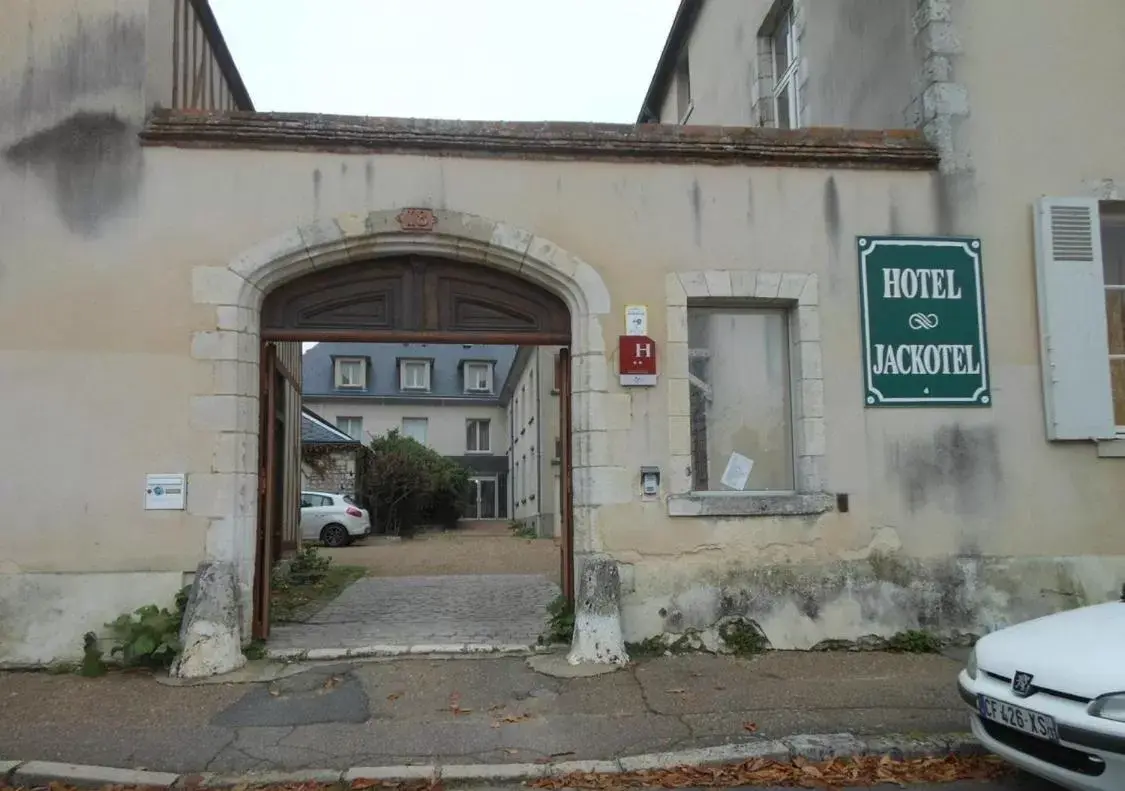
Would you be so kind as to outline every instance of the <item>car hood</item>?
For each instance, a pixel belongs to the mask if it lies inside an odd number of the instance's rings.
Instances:
[[[1033,686],[1092,699],[1108,693],[1125,692],[1125,602],[1111,602],[1057,613],[1018,624],[984,636],[976,644],[977,664],[982,670],[1010,678],[1018,671],[1033,674]]]

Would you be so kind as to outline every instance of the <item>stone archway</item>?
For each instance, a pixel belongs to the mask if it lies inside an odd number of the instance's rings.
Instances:
[[[427,255],[486,266],[536,283],[563,300],[571,316],[572,384],[574,551],[576,571],[583,568],[583,558],[601,549],[595,528],[602,489],[593,482],[610,457],[608,436],[603,429],[609,370],[601,320],[610,312],[610,297],[603,280],[593,267],[547,240],[521,229],[474,215],[442,210],[422,214],[433,218],[419,227],[411,210],[388,210],[324,220],[283,233],[243,253],[225,266],[202,266],[193,271],[193,301],[216,310],[216,330],[195,333],[192,355],[213,365],[214,392],[193,397],[192,414],[194,426],[215,435],[212,471],[199,476],[209,493],[191,513],[208,518],[206,559],[231,564],[236,573],[241,603],[241,632],[247,636],[251,619],[258,490],[258,365],[261,312],[266,294],[303,275],[355,262],[408,254]]]

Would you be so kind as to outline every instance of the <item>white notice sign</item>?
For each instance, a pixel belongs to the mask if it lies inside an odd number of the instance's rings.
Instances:
[[[146,476],[145,510],[184,510],[186,499],[186,474],[150,474]]]
[[[732,452],[720,482],[728,488],[744,492],[748,483],[754,463],[752,459],[736,452]]]
[[[626,330],[625,334],[629,336],[643,336],[647,335],[647,307],[643,305],[628,305],[626,308]]]

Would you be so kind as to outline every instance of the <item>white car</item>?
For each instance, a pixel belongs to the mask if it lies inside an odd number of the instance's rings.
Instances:
[[[975,737],[987,749],[1029,773],[1044,778],[1072,791],[1122,791],[1125,787],[1125,591],[1122,601],[1083,607],[1031,620],[993,632],[979,639],[957,681],[961,697],[974,710],[970,723]]]
[[[328,547],[343,547],[362,537],[370,535],[372,527],[368,511],[360,507],[350,495],[324,492],[303,491],[301,495],[300,528],[303,540],[318,541]]]

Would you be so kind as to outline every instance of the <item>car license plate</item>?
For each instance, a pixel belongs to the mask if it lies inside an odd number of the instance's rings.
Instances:
[[[982,717],[1044,740],[1058,742],[1058,732],[1054,718],[983,695],[978,695],[978,709]]]

